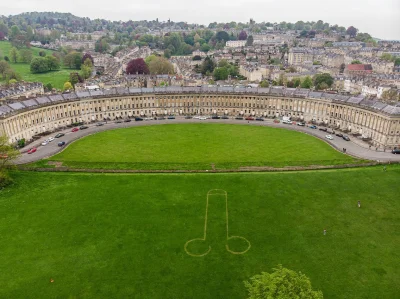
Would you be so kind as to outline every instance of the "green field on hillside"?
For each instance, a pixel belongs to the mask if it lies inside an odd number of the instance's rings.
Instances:
[[[54,88],[62,89],[65,82],[69,80],[69,73],[75,70],[71,69],[62,67],[59,71],[53,71],[40,74],[32,74],[30,71],[30,64],[17,62],[18,63],[14,63],[10,61],[10,66],[18,73],[22,76],[22,80],[29,82],[41,82],[44,84],[51,83]],[[2,53],[2,56],[8,56],[11,48],[11,43],[4,41],[0,41],[0,53]],[[45,51],[47,55],[51,55],[53,51],[32,47],[29,49],[33,52],[33,57],[38,57],[40,51]],[[0,83],[3,81],[0,75]]]
[[[114,130],[98,133],[84,138],[71,144],[62,152],[50,158],[49,160],[63,162],[63,166],[80,168],[123,169],[211,169],[213,163],[216,169],[234,169],[247,166],[265,166],[282,167],[286,166],[329,165],[343,164],[356,162],[356,159],[338,152],[326,143],[315,137],[302,133],[277,128],[239,125],[219,124],[170,124],[166,125],[135,127]]]
[[[399,166],[389,166],[385,173],[381,167],[340,170],[274,173],[208,174],[140,174],[96,174],[17,172],[12,174],[16,184],[0,192],[0,298],[7,298],[211,298],[246,298],[243,281],[263,271],[269,271],[278,264],[303,273],[310,277],[314,289],[322,290],[325,298],[397,298],[400,291],[400,245],[400,203],[398,199],[400,170]],[[233,254],[226,249],[225,197],[212,197],[209,202],[206,244],[212,250],[201,258],[188,255],[184,246],[188,241],[203,237],[207,192],[212,189],[223,189],[228,193],[229,234],[246,238],[252,247],[244,254]],[[188,244],[189,253],[203,253],[205,246]],[[244,251],[248,246],[241,242],[229,245],[236,251]],[[356,207],[359,199],[363,207]],[[327,229],[327,235],[323,236],[323,229]]]

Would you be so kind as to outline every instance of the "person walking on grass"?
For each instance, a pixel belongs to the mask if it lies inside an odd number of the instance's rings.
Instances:
[[[323,234],[326,235],[327,231],[328,230],[324,229]]]
[[[358,204],[359,209],[361,207],[361,203],[359,199]]]

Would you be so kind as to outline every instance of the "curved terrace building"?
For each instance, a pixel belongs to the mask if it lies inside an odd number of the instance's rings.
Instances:
[[[290,116],[295,119],[299,119],[321,123],[333,128],[352,133],[357,133],[371,140],[375,146],[394,147],[400,145],[400,107],[388,105],[376,100],[371,100],[361,97],[354,97],[318,92],[302,89],[279,88],[275,87],[267,88],[200,87],[172,87],[161,88],[118,88],[51,95],[0,105],[0,133],[5,134],[14,142],[22,138],[29,140],[35,135],[48,131],[53,131],[76,122],[89,122],[110,119],[169,114],[198,114],[209,115],[213,114],[234,116],[239,115],[246,116],[250,115],[268,117]]]

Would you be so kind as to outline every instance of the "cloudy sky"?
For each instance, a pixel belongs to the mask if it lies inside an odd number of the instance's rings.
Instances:
[[[153,20],[157,18],[162,22],[170,18],[174,21],[182,21],[207,25],[212,21],[223,22],[235,21],[246,22],[251,18],[259,22],[265,21],[274,22],[282,21],[293,22],[300,20],[307,21],[316,21],[320,19],[331,24],[336,24],[347,27],[353,25],[362,32],[368,32],[374,37],[385,39],[395,39],[400,40],[400,0],[333,0],[329,1],[317,0],[205,0],[198,1],[190,0],[171,0],[167,1],[153,0],[136,1],[132,0],[72,0],[66,1],[44,0],[18,0],[14,1],[0,1],[0,14],[7,15],[30,11],[48,11],[69,12],[76,15],[113,20]]]

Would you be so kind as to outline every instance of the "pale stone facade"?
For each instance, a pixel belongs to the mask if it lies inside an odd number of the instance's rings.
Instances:
[[[313,120],[333,127],[358,133],[370,138],[375,146],[397,147],[400,142],[400,107],[391,106],[378,101],[373,101],[359,97],[352,97],[298,89],[267,88],[249,89],[225,88],[169,87],[140,89],[136,88],[120,88],[109,90],[100,90],[42,97],[27,101],[0,106],[0,133],[6,134],[12,142],[22,138],[30,139],[36,134],[46,131],[53,131],[74,122],[87,122],[99,120],[131,117],[144,115],[185,114],[203,114],[208,115],[214,113],[232,115],[285,116],[297,117],[306,121]]]

